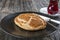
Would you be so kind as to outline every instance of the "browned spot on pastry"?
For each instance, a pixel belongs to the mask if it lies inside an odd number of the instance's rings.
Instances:
[[[26,15],[27,14],[23,14],[18,17],[27,21],[30,19],[30,16]]]
[[[40,18],[35,17],[32,19],[31,20],[29,25],[33,27],[37,27],[43,25],[42,21],[40,20],[38,19]]]

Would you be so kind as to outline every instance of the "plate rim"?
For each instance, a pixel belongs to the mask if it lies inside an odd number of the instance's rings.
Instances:
[[[10,35],[14,37],[21,38],[26,38],[26,37],[15,35],[6,31],[1,27],[3,29],[1,30],[5,32],[5,33]],[[20,14],[21,13],[41,13],[39,12],[16,12]],[[17,14],[15,13],[11,14],[10,14],[6,16],[0,21],[0,25],[1,25],[1,21],[6,17],[10,15]],[[45,36],[48,36],[54,33],[55,32],[56,32],[57,28],[55,31],[47,35]]]

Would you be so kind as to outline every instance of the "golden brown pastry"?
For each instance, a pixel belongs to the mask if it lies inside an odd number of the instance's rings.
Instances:
[[[25,13],[21,14],[16,17],[15,18],[14,20],[15,24],[21,28],[25,29],[26,30],[38,30],[46,28],[46,23],[38,14],[30,13]]]

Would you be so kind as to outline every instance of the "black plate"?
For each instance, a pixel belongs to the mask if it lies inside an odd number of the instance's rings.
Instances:
[[[29,13],[29,12],[18,12],[20,13],[16,13],[8,15],[1,20],[1,27],[4,31],[5,32],[11,35],[19,38],[24,37],[22,38],[27,37],[44,37],[49,35],[55,31],[57,29],[52,26],[48,24],[47,23],[47,27],[43,30],[33,31],[34,32],[30,31],[24,30],[20,28],[16,25],[14,23],[14,21],[13,21],[16,16],[22,13]],[[42,13],[36,12],[30,12],[30,13],[35,13],[40,14]]]

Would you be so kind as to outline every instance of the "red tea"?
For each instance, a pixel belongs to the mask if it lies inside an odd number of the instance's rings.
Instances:
[[[48,13],[51,14],[56,14],[58,11],[58,0],[50,0],[50,2],[48,8]]]

